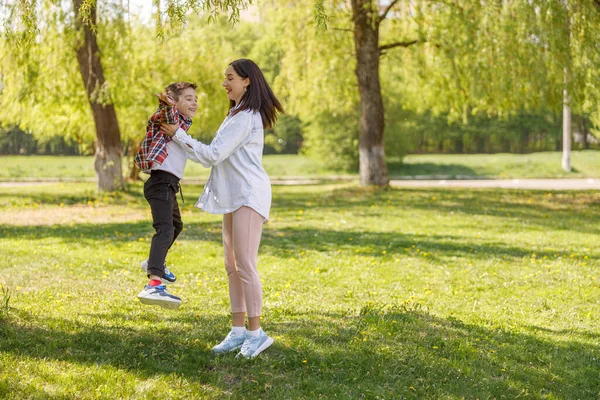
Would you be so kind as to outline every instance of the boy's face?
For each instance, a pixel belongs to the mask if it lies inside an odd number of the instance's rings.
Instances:
[[[179,100],[175,101],[175,104],[179,112],[186,117],[193,118],[196,112],[198,107],[198,102],[197,104],[198,97],[194,89],[188,86],[179,96]]]

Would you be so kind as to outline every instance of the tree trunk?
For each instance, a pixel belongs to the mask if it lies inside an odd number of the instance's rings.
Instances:
[[[73,4],[77,17],[77,26],[84,31],[76,49],[78,64],[94,119],[96,130],[96,147],[94,165],[98,181],[98,191],[114,191],[123,187],[120,132],[114,107],[105,91],[106,87],[96,35],[89,25],[93,24],[97,29],[96,2],[92,0],[89,18],[85,18],[85,22],[81,23],[81,9],[82,0],[73,0]]]
[[[571,110],[569,98],[568,94],[566,89],[564,90],[563,105],[563,148],[562,167],[565,172],[571,172],[571,162],[570,158],[571,146]]]
[[[131,168],[128,179],[131,181],[139,181],[143,180],[139,177],[141,171],[135,162],[135,156],[139,147],[140,147],[141,143],[137,143],[139,142],[135,140],[131,143],[129,150],[129,154],[131,161]]]
[[[354,38],[357,61],[356,69],[361,107],[360,120],[359,153],[359,176],[361,185],[374,185],[383,186],[388,184],[388,172],[385,160],[383,133],[384,133],[384,114],[379,75],[379,18],[377,8],[372,4],[372,0],[352,0],[352,4],[354,24]]]

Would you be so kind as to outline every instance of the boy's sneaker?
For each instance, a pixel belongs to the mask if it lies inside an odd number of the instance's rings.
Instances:
[[[233,351],[238,349],[242,347],[242,345],[247,338],[248,337],[246,333],[241,334],[237,335],[232,331],[230,331],[223,341],[217,345],[212,348],[212,351],[216,354],[220,354]]]
[[[268,336],[261,328],[258,336],[254,337],[254,336],[247,335],[246,339],[242,345],[241,350],[238,356],[242,356],[248,359],[255,357],[270,346],[274,341],[274,339]]]
[[[177,309],[182,303],[180,298],[167,292],[165,285],[161,285],[155,286],[146,285],[143,290],[139,293],[137,297],[141,303],[149,305],[158,305],[164,308],[169,309]]]
[[[161,279],[162,283],[164,284],[168,284],[173,283],[176,281],[176,277],[168,268],[165,262],[164,267],[164,275]],[[148,264],[148,260],[144,260],[141,264],[141,268],[143,271],[147,273]]]

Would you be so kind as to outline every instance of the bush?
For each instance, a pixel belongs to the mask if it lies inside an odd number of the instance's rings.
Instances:
[[[329,169],[350,172],[354,172],[358,171],[358,151],[359,129],[358,112],[353,114],[334,114],[323,112],[315,117],[307,126],[305,130],[305,140],[303,149],[304,153]]]
[[[0,129],[0,154],[8,155],[9,154],[21,154],[25,155],[32,154],[63,155],[76,155],[80,154],[78,145],[71,141],[66,141],[62,136],[55,136],[48,138],[37,139],[31,134],[23,131],[17,127],[12,127],[7,129]]]
[[[269,130],[265,131],[265,145],[264,154],[298,154],[303,142],[303,128],[301,120],[297,116],[283,114],[280,117],[274,128]]]

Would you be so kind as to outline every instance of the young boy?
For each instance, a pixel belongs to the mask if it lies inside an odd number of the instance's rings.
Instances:
[[[196,84],[186,82],[176,82],[166,87],[165,92],[159,95],[159,106],[148,122],[144,141],[134,159],[141,170],[151,175],[144,185],[144,195],[150,206],[153,220],[153,226],[156,232],[152,239],[149,256],[141,265],[150,280],[137,297],[142,304],[157,305],[170,309],[178,308],[182,302],[180,298],[168,292],[164,284],[175,282],[176,277],[166,266],[165,259],[172,244],[183,229],[183,225],[177,201],[177,192],[181,191],[179,183],[183,176],[188,153],[161,131],[160,124],[164,122],[172,124],[179,123],[186,132],[192,124],[192,119],[197,110]]]

